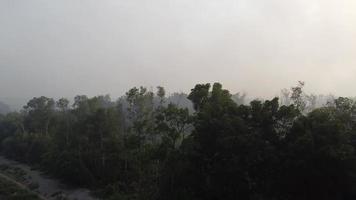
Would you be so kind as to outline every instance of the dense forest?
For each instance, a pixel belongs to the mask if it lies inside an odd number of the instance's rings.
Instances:
[[[157,87],[157,91],[153,92],[144,87],[130,89],[125,96],[113,102],[109,96],[98,96],[90,98],[86,96],[76,96],[73,103],[64,98],[57,100],[45,97],[32,98],[21,111],[0,115],[0,151],[6,157],[38,167],[47,173],[69,183],[90,188],[99,196],[105,199],[134,200],[299,200],[331,199],[352,200],[356,198],[356,103],[351,99],[342,97],[330,99],[322,106],[316,106],[316,97],[303,93],[303,82],[287,91],[284,89],[282,97],[269,100],[254,100],[248,103],[244,102],[245,94],[232,95],[219,84],[197,84],[188,95],[178,93],[167,97],[164,87]]]

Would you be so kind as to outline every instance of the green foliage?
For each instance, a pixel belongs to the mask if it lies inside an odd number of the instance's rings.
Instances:
[[[31,200],[39,200],[42,198],[40,198],[35,194],[29,191],[24,189],[17,185],[2,177],[0,177],[0,199],[13,200],[24,200],[22,199]]]
[[[142,87],[130,89],[122,99],[114,104],[108,95],[89,98],[83,95],[75,97],[73,105],[66,99],[55,100],[45,97],[31,99],[22,113],[12,113],[0,116],[0,150],[7,157],[39,166],[51,174],[71,183],[95,188],[98,195],[106,199],[149,200],[233,200],[237,199],[258,200],[297,200],[332,199],[349,200],[356,198],[356,103],[348,98],[338,98],[331,104],[315,109],[315,95],[306,95],[302,90],[305,83],[301,83],[289,92],[285,90],[281,106],[278,98],[264,101],[254,100],[248,105],[243,102],[245,97],[240,95],[232,95],[219,84],[199,84],[194,87],[189,95],[178,94],[179,98],[189,98],[194,108],[194,112],[177,104],[169,103],[164,87],[157,87],[156,93]]]
[[[34,98],[28,102],[26,106],[24,106],[25,112],[27,113],[25,118],[24,119],[25,126],[27,127],[29,132],[34,132],[47,135],[49,134],[49,128],[51,120],[52,115],[54,111],[55,103],[53,99],[42,96],[38,98]]]

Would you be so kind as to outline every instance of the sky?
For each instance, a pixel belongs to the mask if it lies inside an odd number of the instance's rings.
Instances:
[[[282,88],[288,88],[296,84],[298,80],[306,81],[306,90],[319,94],[334,94],[340,96],[356,96],[356,1],[350,0],[154,0],[0,0],[0,98],[30,98],[35,96],[64,97],[72,97],[78,94],[86,94],[90,96],[101,94],[111,94],[114,98],[123,95],[129,88],[142,85],[153,88],[159,85],[165,86],[169,92],[188,92],[196,83],[219,82],[232,92],[244,91],[254,97],[271,97],[277,95]]]

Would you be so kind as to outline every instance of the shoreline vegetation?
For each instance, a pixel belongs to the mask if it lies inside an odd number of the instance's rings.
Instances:
[[[6,158],[37,167],[42,171],[72,185],[89,188],[100,198],[114,200],[232,200],[240,199],[255,200],[312,200],[316,199],[333,200],[352,200],[356,198],[356,102],[349,98],[339,97],[330,98],[321,105],[317,104],[317,96],[307,94],[303,91],[304,83],[300,81],[297,86],[283,91],[281,97],[268,100],[254,100],[248,103],[244,101],[245,95],[232,95],[219,84],[197,84],[189,94],[177,94],[167,97],[164,87],[159,87],[153,92],[144,87],[135,87],[129,90],[126,95],[116,101],[112,101],[109,95],[89,98],[84,95],[76,96],[73,103],[64,98],[56,100],[46,97],[35,97],[26,104],[21,112],[15,112],[0,116],[0,151]],[[17,178],[22,176],[21,170],[7,169],[8,175],[15,174]],[[6,170],[6,166],[0,165],[0,169]]]
[[[25,186],[18,182],[12,179],[7,176],[0,173],[0,199],[13,200],[19,200],[23,199],[30,200],[47,200],[36,193],[30,190]]]
[[[10,160],[7,159],[0,155],[0,176],[13,183],[32,194],[35,194],[38,198],[42,199],[65,200],[79,200],[83,199],[87,200],[96,199],[90,195],[90,191],[86,189],[76,187],[67,185],[56,179],[36,169],[30,167],[25,164]]]

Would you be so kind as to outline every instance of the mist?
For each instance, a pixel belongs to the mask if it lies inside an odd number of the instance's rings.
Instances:
[[[356,0],[349,0],[0,0],[0,199],[22,199],[31,200],[52,199],[85,200],[113,199],[130,200],[234,200],[238,199],[257,200],[352,200],[356,198]]]
[[[72,97],[78,94],[86,94],[90,96],[101,94],[110,94],[115,97],[123,95],[128,88],[143,85],[148,87],[165,86],[168,91],[188,92],[196,83],[219,82],[232,92],[246,91],[250,97],[269,97],[277,95],[282,88],[288,88],[301,79],[307,83],[306,90],[314,93],[327,94],[331,93],[340,96],[356,96],[356,59],[354,55],[356,51],[356,2],[351,0],[301,0],[297,1],[283,0],[158,0],[154,1],[142,0],[132,0],[128,1],[116,0],[96,1],[92,0],[78,1],[66,0],[56,1],[34,0],[23,1],[15,0],[1,0],[0,8],[0,100],[7,99],[10,103],[15,99],[28,99],[35,96]]]

